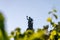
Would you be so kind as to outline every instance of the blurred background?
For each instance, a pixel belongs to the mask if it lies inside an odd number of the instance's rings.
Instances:
[[[43,25],[46,25],[50,23],[46,22],[46,18],[49,16],[50,16],[52,15],[48,15],[48,12],[54,8],[56,8],[58,12],[56,13],[58,16],[58,20],[56,21],[56,19],[55,21],[53,17],[54,22],[57,22],[60,21],[60,0],[0,0],[0,11],[2,11],[4,16],[5,16],[6,20],[5,21],[5,27],[7,28],[5,28],[9,35],[11,32],[11,31],[18,27],[22,28],[21,29],[22,34],[27,28],[28,26],[27,27],[28,23],[27,25],[28,22],[26,18],[26,16],[28,16],[32,17],[34,21],[33,20],[34,25],[33,23],[34,26],[33,26],[36,31],[38,28],[43,28]],[[53,28],[49,27],[49,31],[50,30]]]

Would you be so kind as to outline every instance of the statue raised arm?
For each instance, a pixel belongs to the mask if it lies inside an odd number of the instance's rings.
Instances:
[[[28,21],[28,16],[26,16],[26,17]]]

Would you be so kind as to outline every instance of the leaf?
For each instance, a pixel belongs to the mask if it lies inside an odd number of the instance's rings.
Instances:
[[[53,9],[53,12],[57,12],[57,10],[55,9]]]
[[[55,14],[52,15],[57,19],[58,19],[58,16]]]
[[[53,12],[51,11],[49,12],[47,13],[50,14]]]

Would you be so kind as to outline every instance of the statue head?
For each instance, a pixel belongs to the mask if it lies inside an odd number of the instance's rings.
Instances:
[[[31,19],[31,17],[28,18]]]

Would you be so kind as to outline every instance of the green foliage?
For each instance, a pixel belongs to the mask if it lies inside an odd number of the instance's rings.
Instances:
[[[55,14],[52,15],[57,19],[58,19],[58,16]]]
[[[5,26],[4,23],[5,19],[4,21],[4,17],[1,11],[0,14],[0,39],[3,40],[9,40],[9,39],[5,30]]]
[[[52,11],[56,13],[58,11],[56,9],[52,9],[54,10]]]

